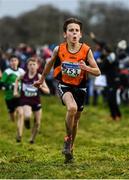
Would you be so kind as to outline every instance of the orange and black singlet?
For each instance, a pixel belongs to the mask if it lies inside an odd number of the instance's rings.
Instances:
[[[61,82],[61,83],[76,86],[80,86],[82,84],[86,84],[87,75],[86,77],[86,71],[81,70],[79,65],[79,61],[84,60],[86,63],[88,53],[90,49],[89,45],[88,47],[84,42],[81,46],[78,52],[74,53],[70,53],[67,48],[67,43],[64,42],[59,45],[58,54],[57,58],[54,64],[54,78],[55,78]]]

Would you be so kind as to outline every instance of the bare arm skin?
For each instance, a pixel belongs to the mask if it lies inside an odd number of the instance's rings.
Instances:
[[[14,97],[19,97],[20,95],[18,90],[19,86],[19,81],[24,77],[22,76],[16,78],[13,92]]]
[[[14,97],[18,97],[19,95],[18,90],[19,78],[16,78],[15,82],[14,89],[13,93]]]
[[[46,94],[50,94],[50,90],[47,85],[45,79],[43,82],[39,87],[40,90]],[[41,74],[38,75],[40,80],[41,77]]]
[[[91,49],[88,54],[88,60],[87,60],[89,64],[88,67],[82,59],[80,62],[80,67],[81,69],[86,71],[91,74],[95,76],[99,76],[101,73],[99,68],[94,58]]]
[[[57,45],[54,50],[50,61],[47,62],[49,63],[46,63],[45,67],[42,74],[40,79],[38,80],[40,81],[36,81],[34,84],[35,87],[40,87],[40,86],[43,82],[44,81],[46,76],[50,71],[55,61],[57,56],[58,50],[59,47]]]

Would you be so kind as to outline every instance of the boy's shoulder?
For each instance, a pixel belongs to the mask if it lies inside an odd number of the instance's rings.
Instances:
[[[8,75],[12,73],[12,69],[10,67],[6,69],[5,69],[4,73],[6,73]]]
[[[18,70],[18,71],[22,72],[26,72],[25,71],[24,69],[19,67]]]
[[[87,48],[91,48],[90,47],[87,43],[83,42],[82,45]]]
[[[10,68],[8,68],[3,72],[7,74],[7,75],[14,74],[12,73],[16,74],[17,72],[24,73],[25,71],[25,70],[19,67],[17,70],[13,70],[13,69],[9,67]]]

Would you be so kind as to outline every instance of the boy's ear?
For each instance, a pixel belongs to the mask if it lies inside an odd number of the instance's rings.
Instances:
[[[80,38],[82,38],[82,31],[80,34]]]
[[[63,35],[65,39],[66,37],[66,33],[64,31]]]

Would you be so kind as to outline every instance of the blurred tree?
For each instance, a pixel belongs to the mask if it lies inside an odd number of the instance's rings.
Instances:
[[[94,32],[97,36],[103,39],[104,39],[108,42],[114,44],[120,40],[122,39],[126,39],[129,43],[129,35],[128,37],[129,25],[128,21],[129,13],[129,9],[124,6],[121,4],[115,3],[111,4],[101,3],[90,3],[90,1],[86,1],[80,0],[79,2],[78,15],[83,18],[83,20],[87,23],[88,31]]]
[[[22,15],[16,18],[13,18],[7,17],[0,20],[0,40],[1,38],[0,44],[2,45],[7,43],[11,45],[16,45],[20,42],[28,43],[32,45],[36,45],[35,44],[39,45],[55,43],[60,43],[58,42],[62,41],[63,36],[62,38],[63,28],[62,30],[63,23],[65,19],[72,16],[73,15],[69,12],[63,11],[65,12],[60,11],[60,10],[49,5],[45,5],[47,6],[41,6],[35,10]]]
[[[91,40],[89,36],[87,36],[90,32],[94,32],[97,36],[109,42],[110,43],[115,44],[122,39],[126,39],[129,43],[129,35],[128,37],[129,25],[128,21],[129,13],[129,9],[118,4],[112,4],[108,5],[104,3],[90,3],[88,1],[80,0],[79,5],[78,11],[76,15],[66,11],[62,11],[50,5],[41,6],[34,10],[27,13],[23,14],[16,18],[7,17],[0,19],[0,42],[1,46],[9,44],[7,45],[15,46],[21,42],[25,43],[29,43],[30,45],[34,45],[53,44],[57,44],[63,40],[62,32],[63,33],[62,27],[65,19],[72,16],[80,18],[83,22],[84,26],[84,36],[83,41],[86,37],[87,42],[91,43]]]

